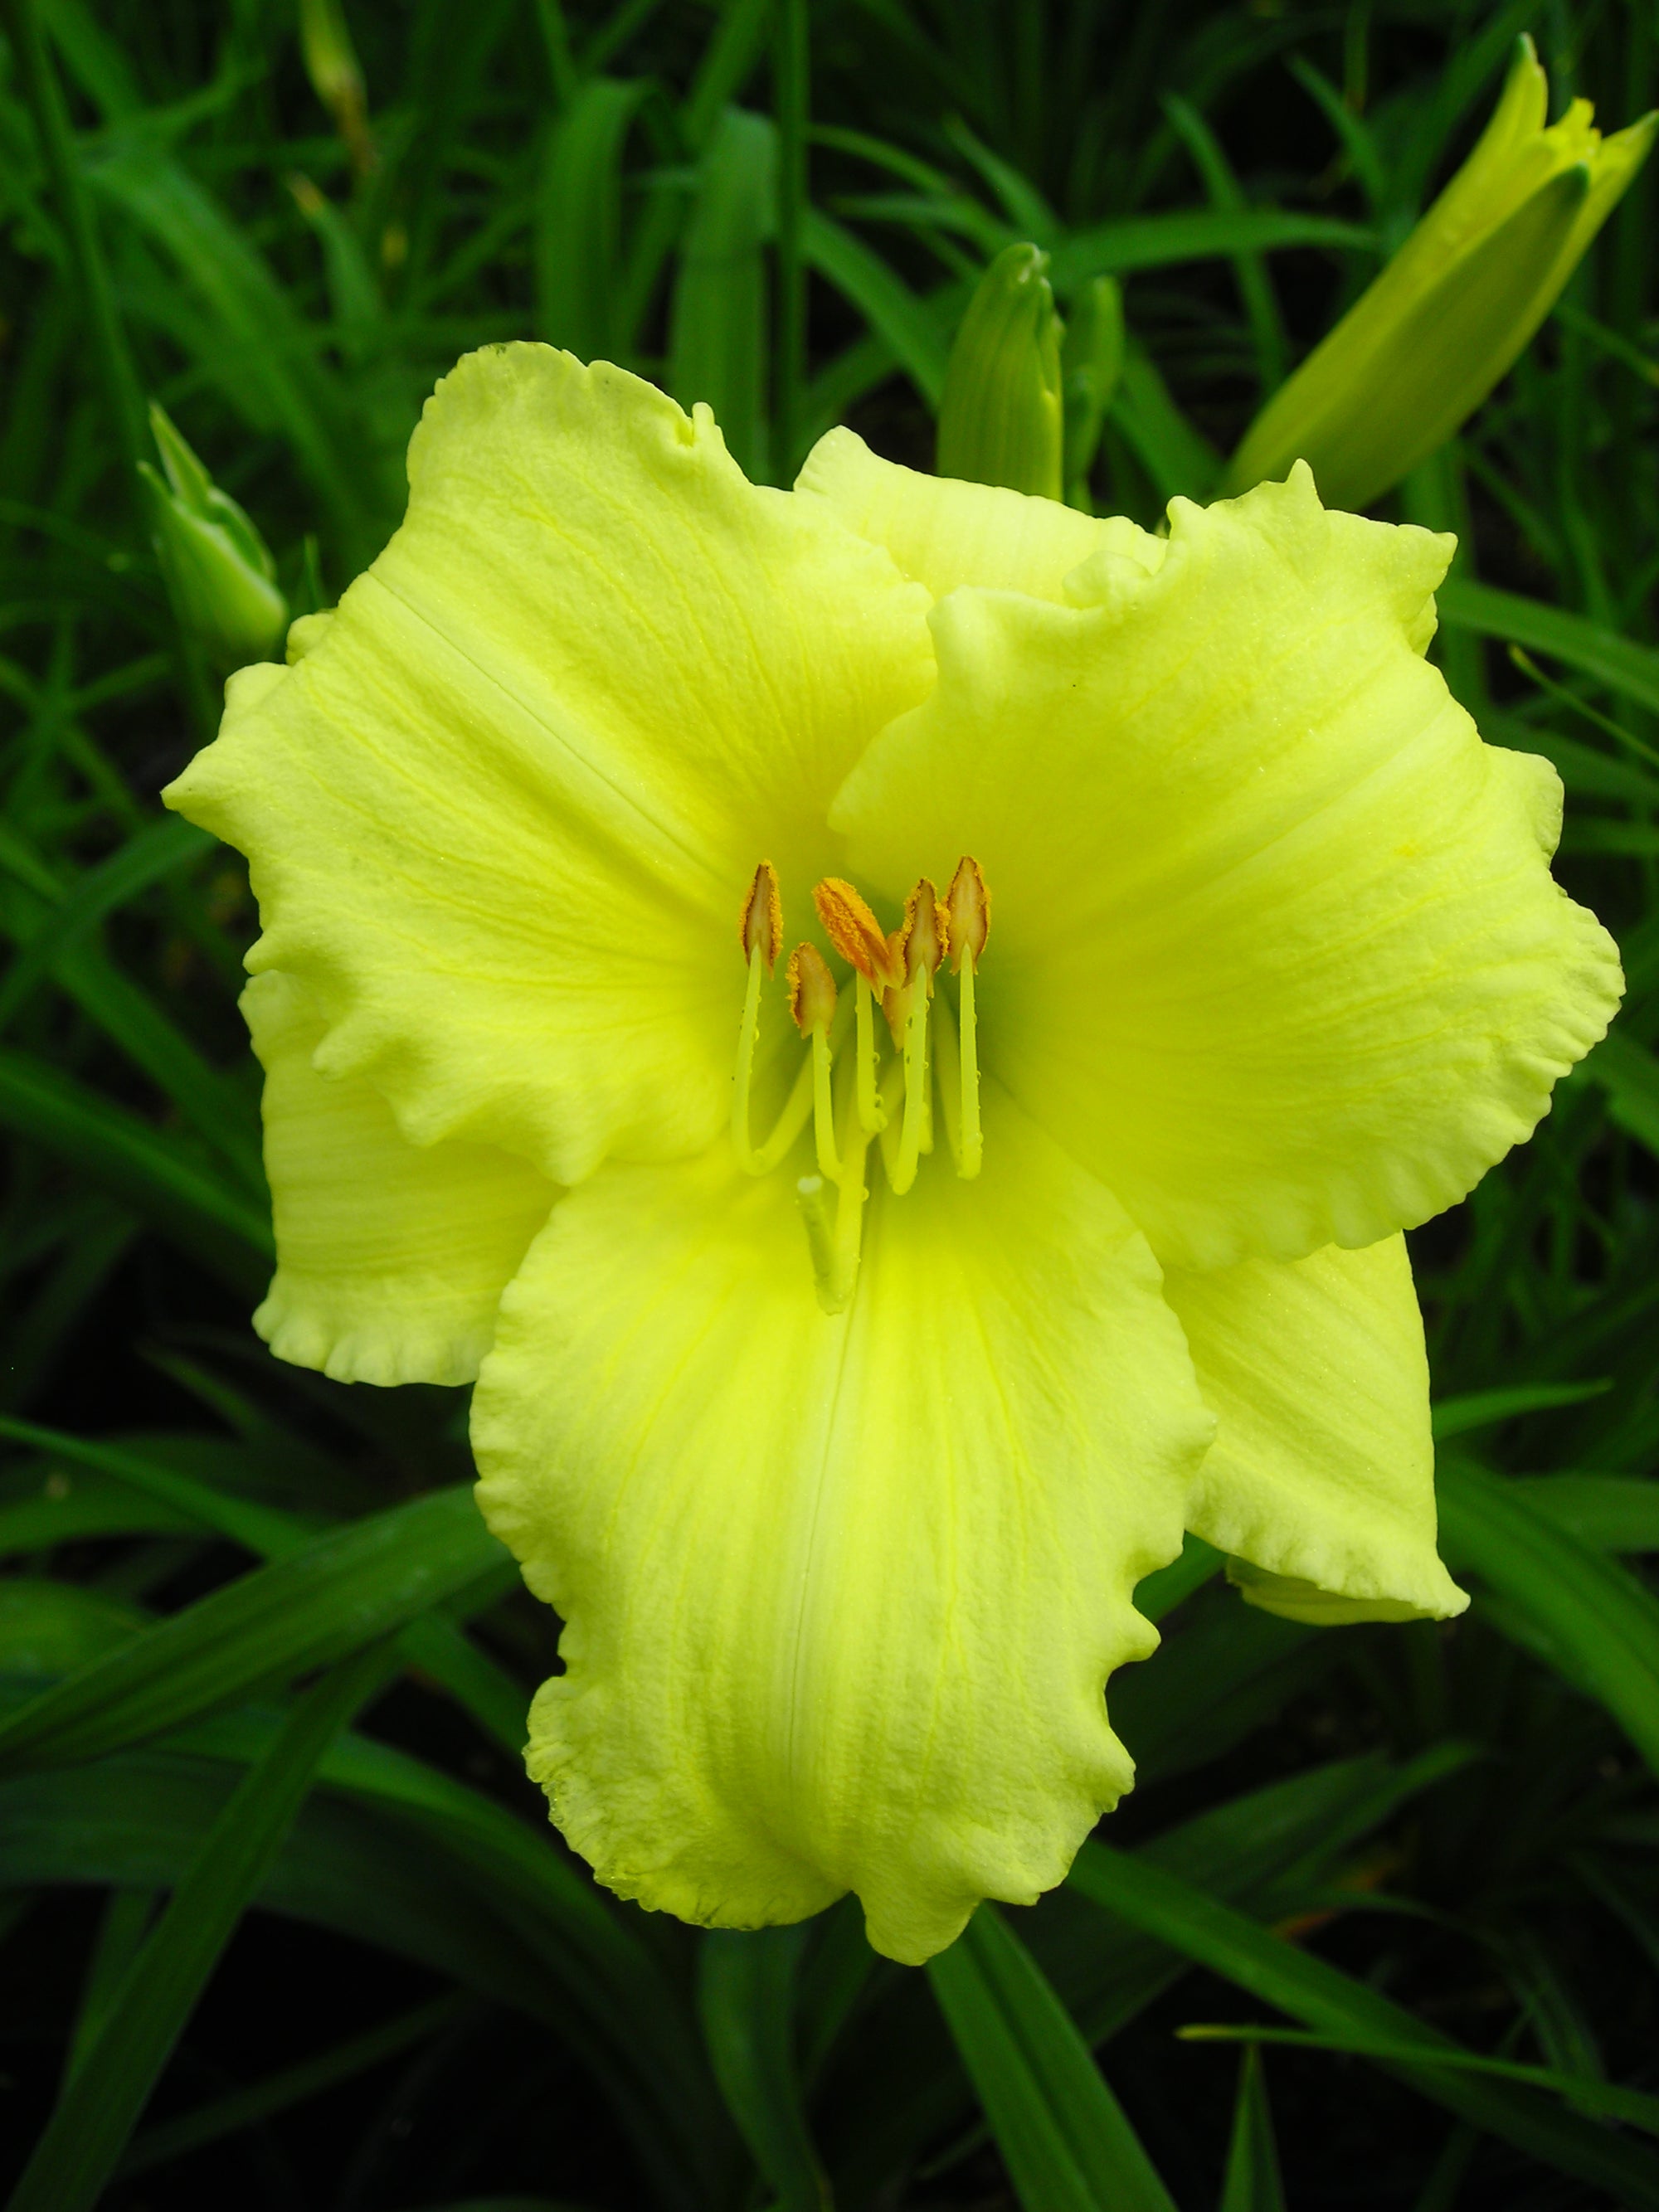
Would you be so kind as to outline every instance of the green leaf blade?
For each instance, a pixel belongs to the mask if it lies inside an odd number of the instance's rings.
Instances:
[[[1066,2011],[1027,1950],[993,1906],[982,1905],[957,1942],[927,1963],[929,1979],[1026,2212],[1176,2212],[1173,2203]]]
[[[265,1754],[236,1790],[112,1999],[104,2023],[71,2079],[9,2203],[8,2212],[91,2212],[223,1948],[274,1861],[325,1749],[354,1711],[383,1682],[390,1663],[386,1653],[370,1649],[327,1674],[295,1706]]]

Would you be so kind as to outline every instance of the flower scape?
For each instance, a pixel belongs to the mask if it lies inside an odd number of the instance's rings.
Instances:
[[[617,368],[519,344],[470,356],[440,385],[410,447],[408,520],[335,611],[295,624],[288,661],[233,677],[222,732],[167,798],[248,856],[263,921],[244,1005],[259,1059],[280,1266],[255,1323],[278,1356],[350,1381],[467,1382],[483,1514],[563,1623],[562,1672],[536,1697],[528,1757],[564,1834],[614,1891],[693,1921],[738,1928],[796,1920],[856,1891],[878,1950],[917,1962],[951,1942],[981,1897],[1030,1902],[1133,1779],[1102,1688],[1158,1642],[1133,1593],[1194,1532],[1225,1552],[1248,1599],[1309,1620],[1449,1616],[1467,1602],[1437,1558],[1424,1340],[1402,1232],[1459,1200],[1544,1114],[1552,1085],[1603,1034],[1622,988],[1613,944],[1551,880],[1561,789],[1542,759],[1486,746],[1425,656],[1451,539],[1323,509],[1306,467],[1207,508],[1174,501],[1166,537],[1008,491],[913,474],[832,431],[788,493],[750,485],[712,421]]]

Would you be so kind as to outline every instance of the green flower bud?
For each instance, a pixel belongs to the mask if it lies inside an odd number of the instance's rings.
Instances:
[[[1078,298],[1066,326],[1061,356],[1064,411],[1064,470],[1066,499],[1071,505],[1091,512],[1088,479],[1097,453],[1105,416],[1121,372],[1125,349],[1125,328],[1120,287],[1110,276],[1099,276],[1091,280]]]
[[[374,152],[368,122],[366,86],[339,0],[298,0],[302,59],[314,92],[333,118],[356,172],[363,175],[374,166]]]
[[[1376,499],[1452,435],[1507,371],[1552,307],[1603,222],[1642,165],[1659,124],[1656,112],[1605,141],[1593,125],[1591,103],[1576,100],[1556,125],[1545,128],[1548,85],[1529,38],[1522,37],[1497,110],[1473,153],[1373,284],[1261,411],[1229,465],[1226,489],[1243,491],[1266,477],[1282,477],[1297,458],[1309,461],[1326,504],[1357,509]]]
[[[180,623],[227,669],[271,656],[287,624],[289,609],[275,581],[274,562],[257,529],[240,506],[215,486],[207,471],[159,405],[151,404],[149,417],[166,478],[146,461],[138,465],[149,497],[154,544]]]
[[[941,476],[997,485],[1059,500],[1063,496],[1062,465],[1064,418],[1060,351],[1064,331],[1046,275],[1048,257],[1032,244],[1019,244],[1005,248],[988,266],[968,305],[949,360],[939,423],[936,467]]]

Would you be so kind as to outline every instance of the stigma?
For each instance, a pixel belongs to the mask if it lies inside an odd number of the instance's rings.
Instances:
[[[820,1305],[830,1314],[846,1310],[856,1284],[871,1146],[877,1143],[888,1187],[896,1198],[908,1194],[934,1143],[934,1099],[957,1174],[969,1180],[982,1166],[975,977],[989,932],[990,897],[976,861],[963,855],[943,898],[929,878],[918,879],[896,927],[887,932],[854,884],[827,877],[813,889],[813,903],[830,956],[851,969],[851,1006],[823,950],[803,941],[789,957],[785,979],[790,1018],[808,1049],[771,1131],[758,1143],[752,1133],[752,1092],[765,981],[774,973],[782,945],[781,889],[770,861],[758,864],[739,917],[739,939],[749,969],[732,1091],[732,1137],[740,1164],[757,1176],[781,1166],[811,1124],[816,1171],[799,1176],[796,1188]],[[938,982],[947,959],[956,985],[955,1006]]]

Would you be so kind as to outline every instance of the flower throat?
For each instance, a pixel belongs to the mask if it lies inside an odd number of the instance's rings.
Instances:
[[[814,904],[829,944],[854,970],[851,1012],[823,955],[808,941],[796,946],[785,969],[790,1013],[810,1050],[770,1134],[757,1146],[751,1139],[750,1103],[763,980],[775,969],[783,939],[779,880],[769,860],[758,864],[739,922],[749,975],[732,1088],[732,1133],[739,1163],[752,1175],[778,1167],[811,1116],[817,1172],[800,1177],[796,1187],[821,1307],[831,1315],[846,1310],[857,1279],[869,1145],[878,1139],[886,1179],[896,1197],[911,1190],[921,1157],[933,1149],[933,1071],[937,1062],[940,1115],[958,1176],[969,1180],[979,1173],[982,1159],[975,997],[975,970],[988,934],[990,899],[976,861],[964,855],[942,901],[925,877],[908,895],[900,927],[885,934],[860,892],[843,879],[826,877],[813,890]],[[946,999],[935,996],[934,976],[947,957],[959,981],[960,1034]],[[873,1013],[878,1000],[895,1048],[884,1065]]]

